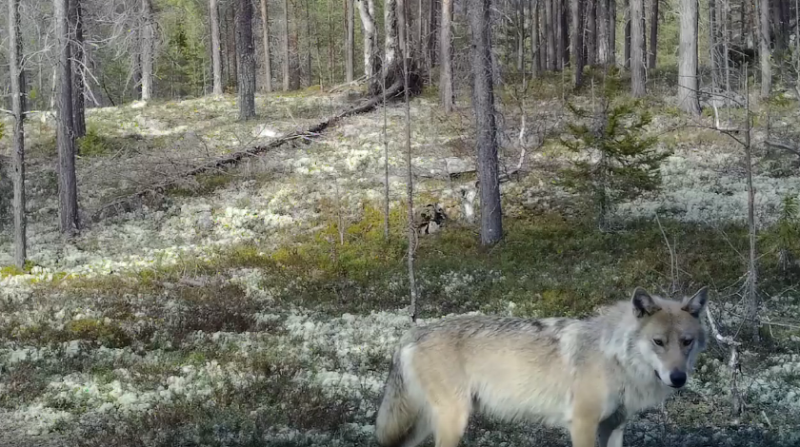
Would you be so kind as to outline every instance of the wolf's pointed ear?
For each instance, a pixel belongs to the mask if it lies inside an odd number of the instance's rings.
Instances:
[[[699,318],[700,314],[704,310],[707,303],[708,287],[704,286],[691,297],[684,298],[682,305],[682,310],[686,311],[696,318]]]
[[[652,296],[644,289],[640,287],[637,287],[634,292],[632,297],[633,313],[639,318],[651,315],[661,309],[655,302]]]

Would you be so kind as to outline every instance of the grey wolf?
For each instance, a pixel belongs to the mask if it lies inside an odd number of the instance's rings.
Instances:
[[[376,420],[376,437],[380,445],[386,447],[414,447],[433,434],[436,447],[456,447],[463,436],[472,408],[507,421],[524,420],[567,428],[574,447],[593,447],[599,437],[600,447],[621,447],[625,422],[629,416],[662,403],[674,390],[685,386],[699,353],[705,348],[706,336],[700,316],[707,303],[707,287],[690,297],[674,300],[653,295],[637,287],[631,298],[602,309],[597,315],[587,319],[554,318],[534,319],[487,316],[465,316],[448,318],[409,330],[402,338],[394,355]]]

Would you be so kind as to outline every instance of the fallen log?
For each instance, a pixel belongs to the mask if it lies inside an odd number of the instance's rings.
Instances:
[[[319,137],[321,132],[344,118],[368,112],[372,110],[383,101],[383,94],[370,97],[372,98],[357,106],[346,110],[304,130],[293,132],[275,140],[266,145],[252,147],[217,159],[211,162],[186,171],[178,176],[159,183],[153,186],[118,199],[110,203],[103,205],[90,214],[93,222],[124,212],[128,212],[137,207],[145,197],[163,195],[166,189],[176,185],[180,180],[212,170],[224,169],[235,165],[244,158],[256,156],[299,139],[308,140]],[[401,79],[386,90],[386,98],[395,98],[403,91],[403,83]]]

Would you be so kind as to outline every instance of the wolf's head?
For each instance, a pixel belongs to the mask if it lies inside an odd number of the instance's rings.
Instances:
[[[636,288],[631,299],[632,310],[640,326],[636,342],[636,347],[653,368],[655,376],[665,384],[674,388],[679,388],[685,385],[692,370],[697,356],[705,348],[706,340],[705,333],[699,317],[707,304],[707,287],[703,287],[692,296],[679,301],[652,296],[642,288]]]

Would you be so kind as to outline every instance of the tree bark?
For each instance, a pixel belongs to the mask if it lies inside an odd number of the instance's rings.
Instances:
[[[555,25],[554,16],[555,18],[554,3],[557,0],[544,0],[545,9],[544,32],[547,50],[547,70],[551,71],[555,71],[557,66],[556,61],[556,52]]]
[[[698,0],[680,0],[679,57],[679,75],[678,79],[679,89],[678,93],[679,107],[693,117],[699,117],[701,112],[698,97]]]
[[[607,12],[608,28],[607,43],[608,55],[607,64],[612,65],[616,63],[616,33],[617,9],[616,0],[608,0],[608,6]]]
[[[75,148],[72,107],[72,87],[71,46],[69,40],[68,5],[69,0],[55,0],[55,14],[59,61],[58,68],[59,93],[57,106],[58,110],[57,142],[59,161],[58,169],[59,181],[59,201],[60,231],[68,237],[77,233],[79,227],[78,218],[77,187],[75,164]]]
[[[267,0],[261,0],[260,4],[261,8],[262,30],[262,34],[264,50],[264,89],[267,93],[272,91],[272,76],[270,52],[269,18]]]
[[[211,45],[212,67],[213,85],[212,89],[213,95],[218,96],[223,95],[222,78],[222,72],[220,28],[218,0],[209,0],[209,6],[211,30]],[[267,0],[262,0],[262,3]]]
[[[760,14],[760,28],[759,33],[761,76],[761,98],[767,98],[771,92],[772,76],[770,62],[771,55],[769,41],[770,34],[769,11],[769,0],[759,0]]]
[[[471,57],[473,84],[473,104],[477,134],[476,142],[478,155],[480,191],[481,197],[481,245],[492,245],[499,241],[503,235],[499,177],[497,135],[495,116],[491,56],[491,29],[490,22],[491,0],[469,0],[468,13],[472,44],[471,49]]]
[[[72,76],[73,84],[72,97],[73,105],[72,109],[73,117],[73,128],[76,138],[83,137],[86,133],[85,113],[84,78],[83,76],[85,59],[84,54],[83,19],[81,0],[70,0],[69,5],[70,39],[71,43],[72,65],[73,72]]]
[[[517,25],[516,34],[517,46],[516,50],[517,54],[517,68],[518,72],[522,72],[524,70],[525,42],[526,37],[525,26],[525,15],[524,0],[516,0],[516,9]]]
[[[595,66],[597,63],[597,22],[596,18],[597,10],[597,0],[587,0],[586,19],[586,38],[585,42],[586,46],[586,63],[590,66]]]
[[[429,16],[428,49],[429,53],[428,60],[428,66],[431,73],[438,62],[437,54],[438,44],[438,37],[440,33],[440,29],[439,18],[441,10],[441,0],[429,0],[429,10],[430,18]]]
[[[659,0],[650,0],[650,34],[648,58],[648,68],[653,69],[656,67],[657,57],[658,27],[659,13]]]
[[[346,24],[347,29],[346,42],[346,82],[352,82],[354,79],[354,3],[353,5],[354,0],[346,0],[346,13],[347,17]]]
[[[631,49],[631,2],[634,0],[627,0],[626,8],[624,15],[624,60],[623,65],[626,69],[630,69]]]
[[[9,18],[8,22],[9,44],[9,72],[11,80],[12,112],[14,116],[13,141],[13,180],[14,190],[13,203],[15,228],[14,232],[15,248],[14,263],[19,269],[23,269],[27,256],[26,224],[27,224],[25,208],[26,201],[25,190],[24,132],[25,94],[26,87],[24,71],[21,66],[22,49],[22,41],[20,31],[20,0],[9,0]]]
[[[643,17],[643,0],[630,0],[631,6],[631,60],[630,64],[631,68],[632,88],[631,92],[634,97],[640,97],[645,95],[646,91],[645,84],[644,47],[643,40],[644,36]]]
[[[256,85],[255,52],[252,29],[253,8],[251,0],[237,0],[237,25],[236,29],[238,62],[238,83],[239,121],[246,120],[255,116],[255,104],[254,97]]]
[[[453,0],[442,0],[441,25],[440,29],[441,33],[440,38],[440,75],[439,84],[441,95],[441,103],[446,113],[450,113],[454,105],[452,67],[451,38],[451,22],[453,10]]]
[[[152,98],[153,86],[153,58],[155,34],[153,15],[151,0],[142,0],[142,21],[143,25],[141,54],[142,74],[142,90],[141,97],[142,101],[148,101]]]
[[[378,53],[378,49],[377,30],[374,18],[375,11],[374,4],[374,0],[356,0],[362,24],[363,31],[364,71],[369,83],[373,83],[380,70],[380,59]]]
[[[290,91],[290,63],[289,40],[290,36],[289,21],[289,5],[288,0],[283,0],[283,11],[284,15],[283,19],[283,33],[284,33],[282,41],[283,55],[283,62],[282,66],[283,76],[283,91]]]
[[[607,65],[609,62],[609,27],[610,25],[609,0],[596,0],[597,44],[597,52],[599,65]]]
[[[719,77],[721,61],[720,62],[721,56],[718,49],[717,0],[709,0],[708,4],[709,22],[708,27],[709,49],[710,70],[712,91],[716,91],[719,84]]]
[[[584,54],[584,48],[583,35],[584,31],[583,22],[583,0],[571,0],[572,15],[571,13],[572,23],[571,45],[572,53],[572,65],[574,70],[573,79],[575,88],[579,88],[582,84],[583,80]]]
[[[539,77],[542,71],[541,56],[541,45],[539,35],[540,26],[539,24],[540,18],[541,0],[533,0],[531,7],[531,27],[530,32],[531,36],[532,58],[532,64],[531,68],[533,77]]]
[[[567,0],[559,1],[559,52],[560,56],[559,65],[559,69],[563,69],[570,62],[570,47],[569,49],[570,40],[568,14],[568,7]]]

